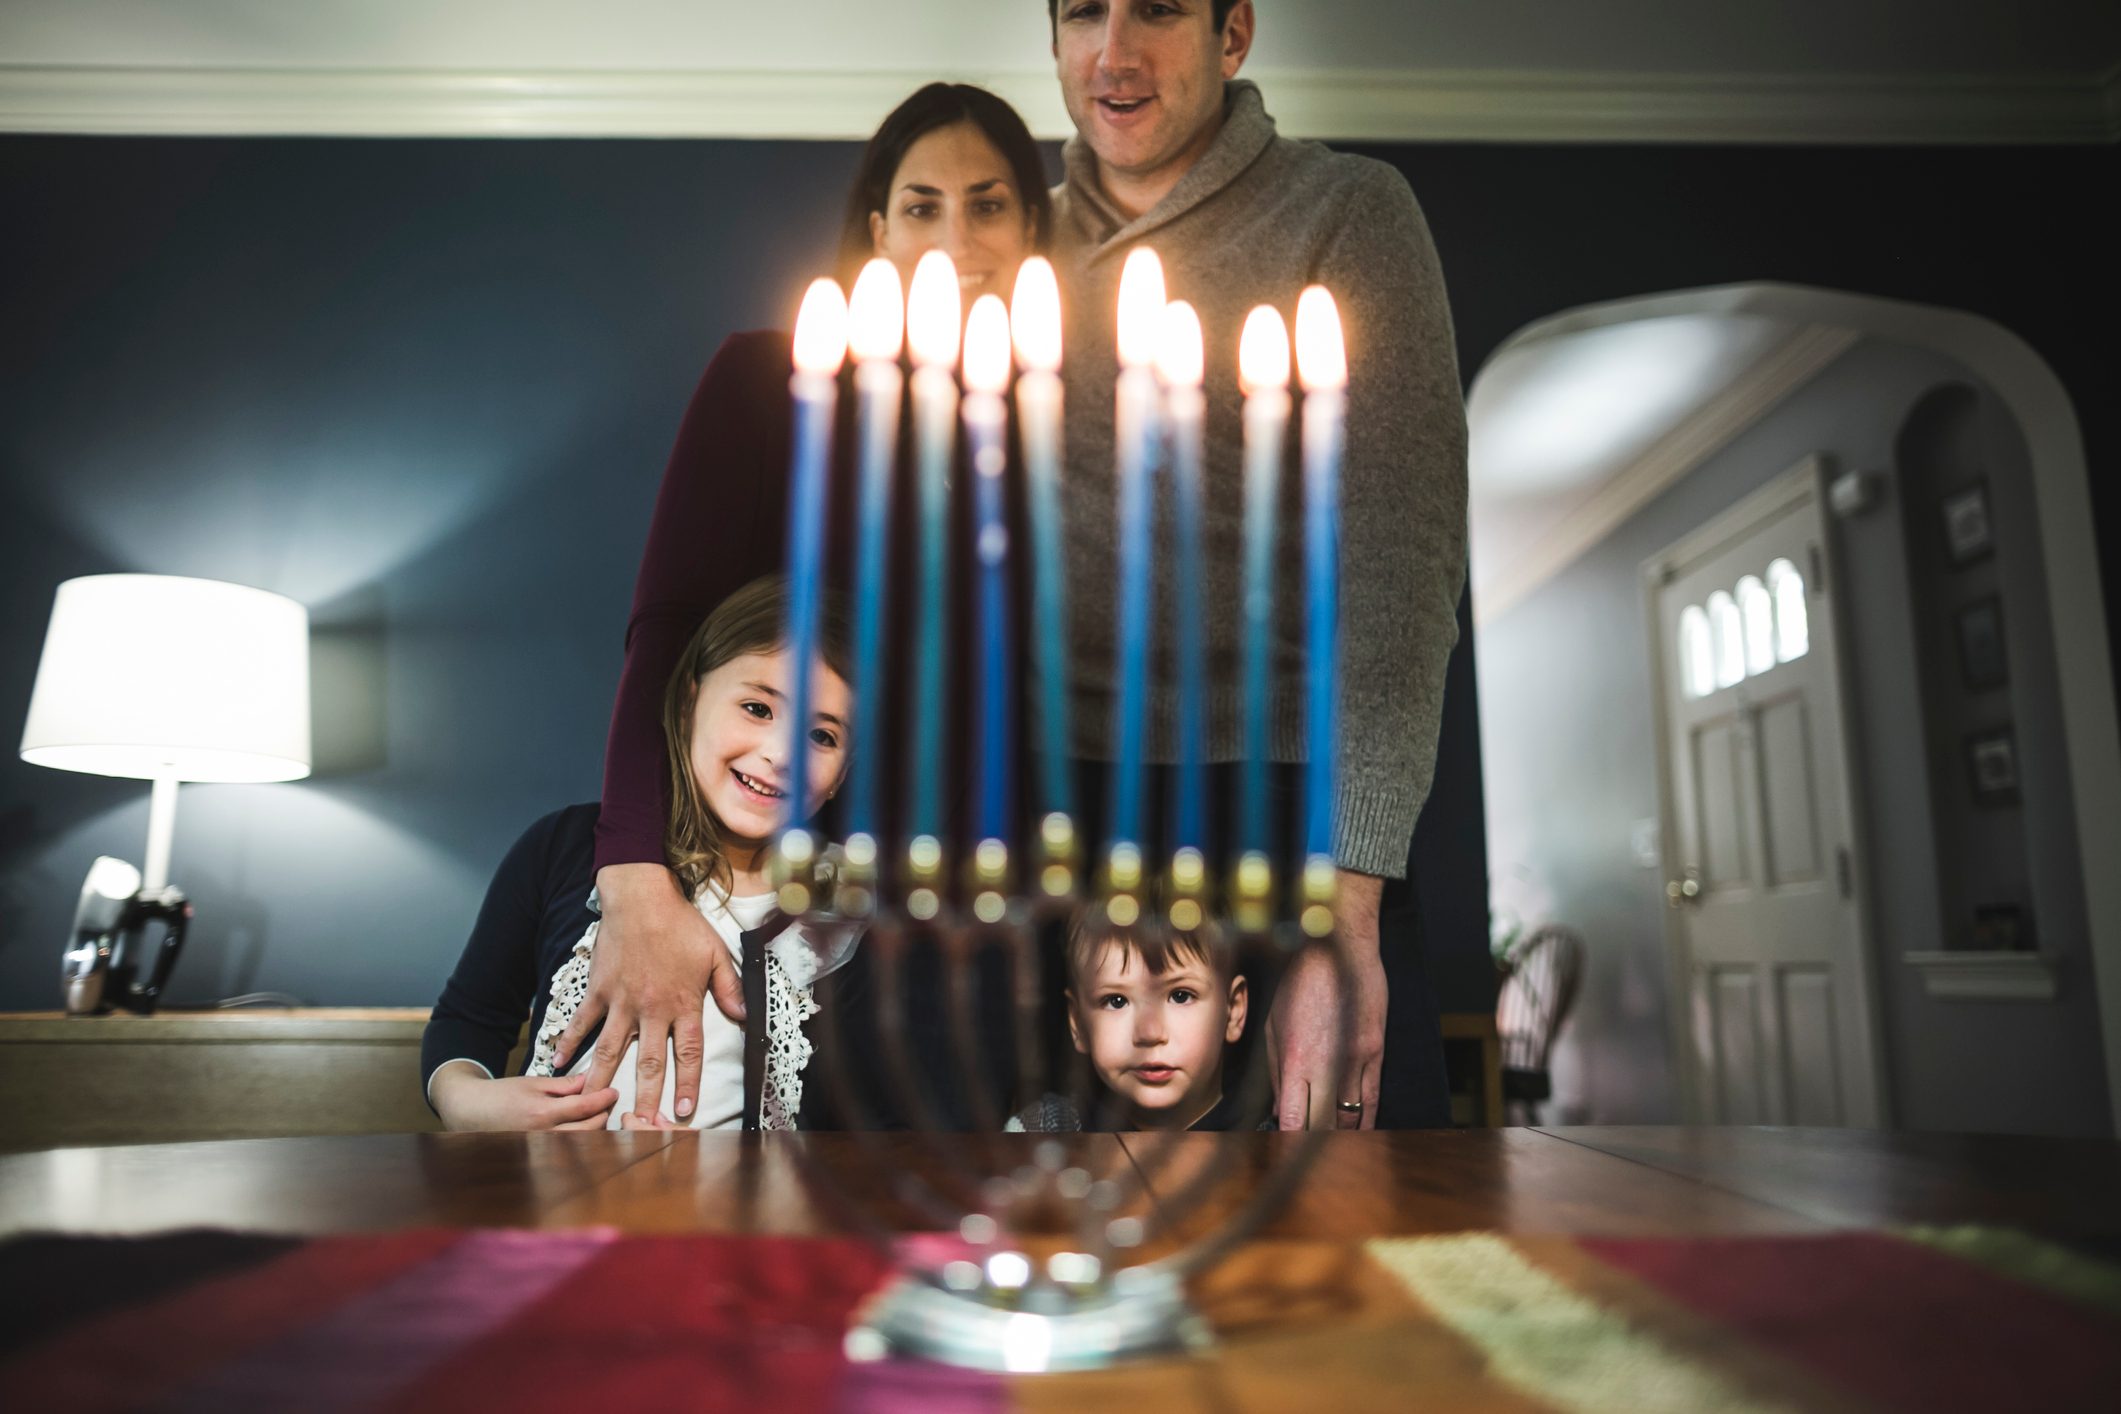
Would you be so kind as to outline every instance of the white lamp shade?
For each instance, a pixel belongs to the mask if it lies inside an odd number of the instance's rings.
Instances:
[[[19,754],[33,764],[109,776],[203,782],[270,782],[305,778],[311,770],[308,622],[304,606],[278,594],[223,582],[180,577],[121,574],[76,578],[58,586]]]

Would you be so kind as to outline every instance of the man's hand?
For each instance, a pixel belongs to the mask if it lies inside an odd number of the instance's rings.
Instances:
[[[592,1090],[609,1085],[630,1042],[638,1038],[635,1116],[646,1123],[658,1115],[667,1056],[673,1049],[676,1058],[675,1111],[681,1121],[696,1107],[703,1058],[702,1003],[710,990],[721,1013],[741,1025],[745,1015],[738,971],[719,935],[680,890],[672,873],[660,864],[606,866],[596,874],[601,917],[585,998],[555,1046],[555,1069],[564,1070],[592,1030],[603,1023],[586,1080]]]
[[[1376,877],[1340,871],[1339,928],[1334,941],[1355,989],[1340,1091],[1331,1072],[1335,1028],[1339,1021],[1339,978],[1332,958],[1316,947],[1304,951],[1279,981],[1267,1024],[1266,1039],[1270,1082],[1277,1096],[1277,1120],[1281,1129],[1326,1128],[1374,1128],[1379,1098],[1388,988],[1380,953],[1379,918],[1383,881]],[[1362,1102],[1360,1115],[1336,1108],[1343,1098]]]
[[[589,1088],[586,1076],[493,1078],[470,1062],[452,1061],[438,1068],[430,1082],[430,1095],[446,1129],[454,1131],[603,1129],[619,1095],[613,1087]]]

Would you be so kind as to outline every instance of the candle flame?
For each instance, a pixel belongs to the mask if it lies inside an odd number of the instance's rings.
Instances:
[[[1060,299],[1054,267],[1044,257],[1034,256],[1024,262],[1017,276],[1012,305],[1012,324],[1017,360],[1026,369],[1044,372],[1058,372],[1062,358],[1062,340]]]
[[[1299,374],[1306,392],[1346,387],[1347,363],[1341,322],[1334,299],[1321,285],[1305,289],[1299,300],[1296,323],[1296,345]]]
[[[1192,306],[1184,301],[1173,301],[1165,307],[1160,323],[1156,359],[1159,376],[1168,387],[1200,387],[1204,374],[1204,342],[1200,320]]]
[[[1007,310],[999,296],[988,294],[980,297],[973,306],[965,332],[963,375],[966,388],[974,393],[999,394],[1007,390],[1010,371],[1010,328]]]
[[[907,332],[915,362],[923,366],[950,366],[957,361],[962,320],[961,289],[953,260],[942,250],[929,250],[918,262],[908,295]]]
[[[887,259],[872,259],[861,271],[849,300],[850,340],[854,357],[860,361],[897,360],[903,343],[905,315],[903,287],[895,265]]]
[[[845,359],[848,339],[848,311],[845,297],[836,281],[822,277],[811,284],[805,294],[796,323],[793,352],[795,366],[799,371],[831,375],[837,373]]]
[[[1287,326],[1278,310],[1263,304],[1250,312],[1243,330],[1240,346],[1240,373],[1243,390],[1248,394],[1270,388],[1286,389],[1291,375],[1291,345]]]
[[[1158,327],[1167,298],[1162,263],[1152,248],[1139,245],[1130,252],[1124,265],[1119,286],[1117,319],[1119,361],[1124,367],[1137,368],[1151,365],[1155,360]]]

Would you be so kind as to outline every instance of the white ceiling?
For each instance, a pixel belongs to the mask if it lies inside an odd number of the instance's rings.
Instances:
[[[860,106],[930,75],[984,79],[1020,99],[1049,134],[1065,122],[1052,93],[1044,7],[1036,0],[777,0],[108,0],[7,0],[0,8],[0,129],[106,131],[662,132],[852,136],[876,116]],[[2121,4],[2101,0],[1786,0],[1775,4],[1658,0],[1259,0],[1260,34],[1250,72],[1279,94],[1284,123],[1324,136],[1590,137],[2113,140],[2121,113]]]
[[[1523,332],[1499,350],[1479,372],[1468,397],[1470,460],[1469,554],[1475,612],[1484,623],[1498,617],[1626,517],[1846,350],[1853,338],[1846,331],[1756,314],[1691,313],[1586,325],[1565,315]]]

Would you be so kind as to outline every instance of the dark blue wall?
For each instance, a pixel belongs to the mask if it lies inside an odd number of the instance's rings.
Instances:
[[[281,590],[311,606],[317,628],[319,773],[300,785],[184,787],[173,875],[198,901],[201,920],[175,989],[182,1000],[270,987],[327,1004],[427,1004],[439,990],[492,868],[521,827],[555,805],[594,797],[634,570],[669,440],[698,373],[726,332],[785,320],[809,274],[826,266],[851,148],[800,144],[5,140],[0,148],[0,552],[0,736],[0,1009],[54,1006],[57,951],[83,869],[97,851],[140,859],[145,786],[29,767],[14,757],[53,587],[66,576],[115,570],[202,574]]]
[[[294,786],[185,788],[174,875],[200,901],[201,924],[176,988],[181,1001],[267,987],[338,1004],[426,1004],[452,960],[489,871],[521,825],[552,805],[593,796],[632,574],[667,445],[696,374],[725,332],[786,320],[807,275],[824,267],[853,148],[839,143],[232,140],[0,138],[0,689],[0,1009],[55,1005],[57,950],[82,870],[97,851],[139,858],[146,786],[31,768],[13,756],[54,585],[72,575],[124,569],[207,575],[279,589],[310,605],[316,622],[319,774]],[[2103,524],[2112,522],[2111,354],[2113,150],[1923,151],[1406,147],[1374,151],[1405,169],[1429,212],[1450,277],[1466,374],[1522,323],[1583,301],[1738,279],[1784,278],[1974,309],[2019,330],[2056,365],[2085,415]],[[1446,1009],[1481,1009],[1489,1000],[1477,733],[1469,659],[1462,649],[1447,706],[1443,764],[1416,846],[1433,968]]]

